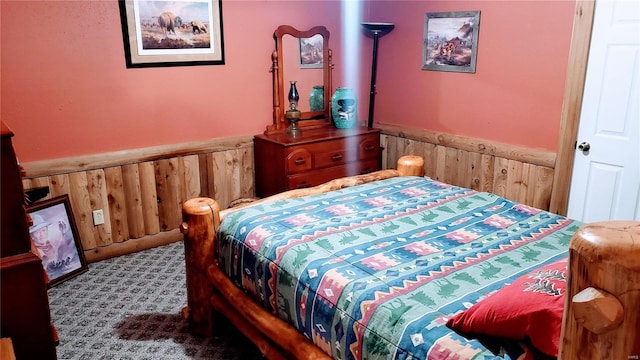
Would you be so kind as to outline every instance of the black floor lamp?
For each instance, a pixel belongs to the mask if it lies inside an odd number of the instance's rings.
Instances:
[[[361,24],[367,31],[367,33],[373,37],[373,51],[372,62],[371,81],[370,94],[368,118],[367,126],[372,129],[373,122],[374,104],[375,100],[376,86],[377,58],[377,53],[378,39],[393,30],[395,24],[389,23],[367,22]]]

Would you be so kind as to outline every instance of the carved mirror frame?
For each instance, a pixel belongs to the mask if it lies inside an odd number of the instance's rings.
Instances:
[[[273,123],[267,126],[265,134],[268,134],[285,131],[289,124],[285,116],[285,112],[289,109],[288,94],[290,85],[289,81],[284,81],[284,56],[295,56],[292,54],[283,54],[283,36],[288,35],[298,39],[305,38],[310,38],[316,35],[321,35],[323,39],[323,72],[322,76],[324,89],[324,106],[323,110],[317,111],[302,111],[298,127],[302,129],[318,128],[328,126],[332,126],[331,119],[330,99],[332,86],[331,81],[331,73],[333,66],[331,58],[332,54],[329,48],[329,40],[330,32],[323,26],[317,26],[305,31],[301,31],[289,25],[281,25],[275,31],[273,35],[276,44],[276,48],[272,54],[273,100]]]

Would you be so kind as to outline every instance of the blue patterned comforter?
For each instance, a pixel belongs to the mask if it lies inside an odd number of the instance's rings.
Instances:
[[[534,268],[566,256],[570,239],[580,224],[566,218],[510,201],[495,195],[462,188],[419,177],[399,177],[304,198],[270,202],[243,209],[226,217],[220,227],[219,254],[222,268],[234,282],[268,310],[293,326],[336,359],[475,359],[494,358],[493,354],[477,342],[468,340],[454,333],[444,325],[447,319]]]

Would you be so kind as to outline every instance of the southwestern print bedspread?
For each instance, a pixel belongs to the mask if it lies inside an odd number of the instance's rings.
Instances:
[[[293,326],[336,359],[447,359],[483,359],[495,356],[479,343],[459,336],[445,326],[447,319],[536,267],[566,257],[570,239],[580,224],[561,216],[512,202],[492,194],[478,192],[419,177],[398,177],[300,199],[281,200],[257,205],[231,214],[221,222],[219,252],[222,268],[232,280],[266,308]]]

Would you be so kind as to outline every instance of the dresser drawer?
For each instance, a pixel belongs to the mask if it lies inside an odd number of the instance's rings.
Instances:
[[[294,189],[311,187],[322,184],[331,180],[342,177],[363,174],[379,170],[379,164],[377,159],[362,162],[358,162],[316,170],[299,174],[289,175],[288,178],[288,185],[287,189]]]
[[[349,151],[343,148],[336,148],[330,145],[333,144],[328,144],[327,148],[315,153],[315,157],[314,168],[317,169],[324,168],[341,165],[350,162],[357,160],[357,154],[353,151]],[[333,148],[336,150],[329,150]]]
[[[298,148],[288,153],[286,157],[287,168],[289,173],[296,173],[311,170],[313,167],[313,155],[308,149],[304,148]]]
[[[320,169],[342,165],[360,160],[378,159],[380,155],[379,134],[367,134],[364,135],[338,139],[321,142],[290,147],[287,154],[287,166],[288,174],[292,174],[313,169]]]
[[[359,144],[359,160],[379,159],[381,153],[379,137],[372,134],[371,136],[367,136],[362,139]]]

